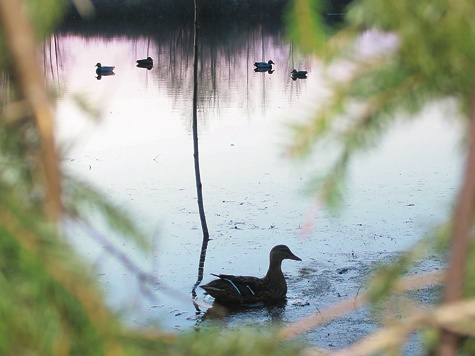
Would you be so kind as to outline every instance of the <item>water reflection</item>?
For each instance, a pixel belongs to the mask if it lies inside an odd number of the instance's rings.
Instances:
[[[204,269],[208,244],[209,240],[209,235],[208,238],[204,237],[203,238],[199,261],[198,264],[198,272],[197,279],[193,286],[191,293],[193,301],[193,304],[198,314],[200,314],[201,310],[199,304],[195,302],[198,296],[196,292],[197,287],[200,285],[203,279],[204,275]]]
[[[255,68],[254,71],[257,72],[265,73],[267,72],[268,74],[272,74],[275,70],[263,68]]]
[[[283,320],[285,309],[287,302],[286,298],[278,301],[261,303],[251,306],[247,305],[223,305],[216,302],[213,302],[212,306],[205,311],[198,319],[196,325],[199,325],[207,321],[225,320],[231,317],[238,317],[244,314],[249,314],[257,311],[262,314],[265,314],[269,321],[274,323],[278,323]]]
[[[287,75],[296,66],[310,66],[311,61],[294,49],[293,45],[285,42],[283,29],[273,24],[252,25],[239,23],[232,23],[218,31],[204,26],[201,31],[201,53],[199,59],[199,76],[201,93],[198,99],[200,106],[215,112],[237,103],[254,110],[260,110],[264,113],[271,103],[267,94],[276,90],[284,91],[288,103],[297,98],[300,90],[299,86],[290,85]],[[146,24],[142,28],[129,23],[125,33],[124,28],[109,27],[107,23],[82,26],[72,23],[53,36],[55,45],[45,47],[45,70],[48,76],[56,76],[63,89],[71,91],[78,88],[64,86],[72,75],[62,71],[74,65],[77,71],[82,70],[81,65],[86,59],[91,63],[113,61],[122,76],[121,80],[130,81],[130,76],[125,77],[124,68],[130,66],[130,61],[136,62],[137,58],[153,57],[153,64],[137,63],[138,67],[150,70],[149,84],[159,88],[160,93],[172,101],[171,106],[181,110],[187,107],[186,102],[191,97],[192,83],[192,29],[186,26],[177,27]],[[250,72],[256,60],[270,57],[278,64],[267,68],[259,68],[255,71]],[[253,79],[260,78],[260,72],[274,75],[276,80],[258,82]],[[119,50],[122,45],[128,48],[128,54]],[[203,115],[202,120],[208,120],[211,115]],[[190,122],[185,125],[190,128]]]

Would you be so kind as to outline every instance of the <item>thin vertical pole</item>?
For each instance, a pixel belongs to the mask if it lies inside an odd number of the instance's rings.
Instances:
[[[194,160],[195,174],[199,212],[203,236],[198,272],[198,278],[192,290],[192,295],[194,299],[197,296],[195,291],[197,287],[201,282],[203,278],[204,265],[209,238],[209,233],[206,220],[203,201],[202,186],[200,173],[199,158],[198,131],[197,109],[198,101],[198,47],[198,32],[199,28],[198,21],[198,0],[194,0],[194,51],[193,74],[193,132],[194,154]]]

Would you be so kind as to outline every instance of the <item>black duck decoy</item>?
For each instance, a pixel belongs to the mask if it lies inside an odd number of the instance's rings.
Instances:
[[[150,57],[145,58],[147,59],[140,59],[136,61],[137,63],[137,67],[145,68],[150,69],[153,67],[153,59]]]
[[[97,69],[96,70],[96,74],[101,75],[111,75],[115,73],[113,72],[116,66],[102,66],[101,63],[97,63],[96,65]]]
[[[103,76],[108,76],[115,75],[114,71],[115,67],[116,66],[102,66],[101,63],[97,63],[96,66],[97,67],[96,70],[97,77],[96,77],[99,81],[102,77]]]
[[[263,68],[268,69],[272,68],[272,65],[275,64],[272,60],[267,61],[269,62],[255,62],[254,65],[257,68]]]
[[[300,79],[298,78],[303,79],[307,78],[307,71],[298,71],[295,69],[293,69],[292,73],[291,71],[291,76],[293,80]]]

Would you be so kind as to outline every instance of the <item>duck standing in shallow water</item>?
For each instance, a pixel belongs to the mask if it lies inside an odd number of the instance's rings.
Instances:
[[[256,68],[271,69],[273,64],[276,64],[271,60],[267,61],[269,62],[255,62],[254,65]]]
[[[153,59],[150,57],[145,58],[147,59],[140,59],[136,61],[137,63],[137,67],[144,68],[146,68],[150,70],[153,66]]]
[[[96,66],[97,67],[96,69],[97,79],[100,80],[102,76],[116,75],[115,74],[114,72],[115,66],[102,66],[101,63],[97,63]]]
[[[224,304],[251,304],[259,302],[276,301],[285,298],[287,290],[287,285],[281,267],[282,262],[285,258],[300,261],[302,260],[292,253],[288,247],[284,245],[276,245],[270,252],[270,262],[268,271],[264,278],[260,278],[248,276],[220,275],[212,274],[218,278],[205,285],[201,286],[208,294],[215,298],[216,302]]]
[[[295,69],[293,69],[292,73],[291,71],[291,76],[293,80],[300,79],[306,79],[307,77],[307,71],[298,71]]]

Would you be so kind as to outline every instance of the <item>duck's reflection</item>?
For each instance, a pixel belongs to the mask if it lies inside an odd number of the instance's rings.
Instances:
[[[111,73],[109,74],[97,74],[96,78],[97,80],[101,80],[103,76],[114,76],[115,74],[116,73]]]
[[[272,69],[272,67],[270,68],[255,68],[254,71],[257,72],[262,72],[262,73],[266,72],[270,74],[272,74],[275,70]]]
[[[241,304],[233,305],[224,305],[217,302],[213,302],[212,306],[202,314],[197,307],[197,323],[199,324],[206,321],[224,321],[230,317],[242,314],[248,314],[254,312],[259,312],[265,314],[266,318],[274,322],[282,321],[287,303],[287,299],[283,297],[283,299],[270,302],[263,302],[250,305]]]

